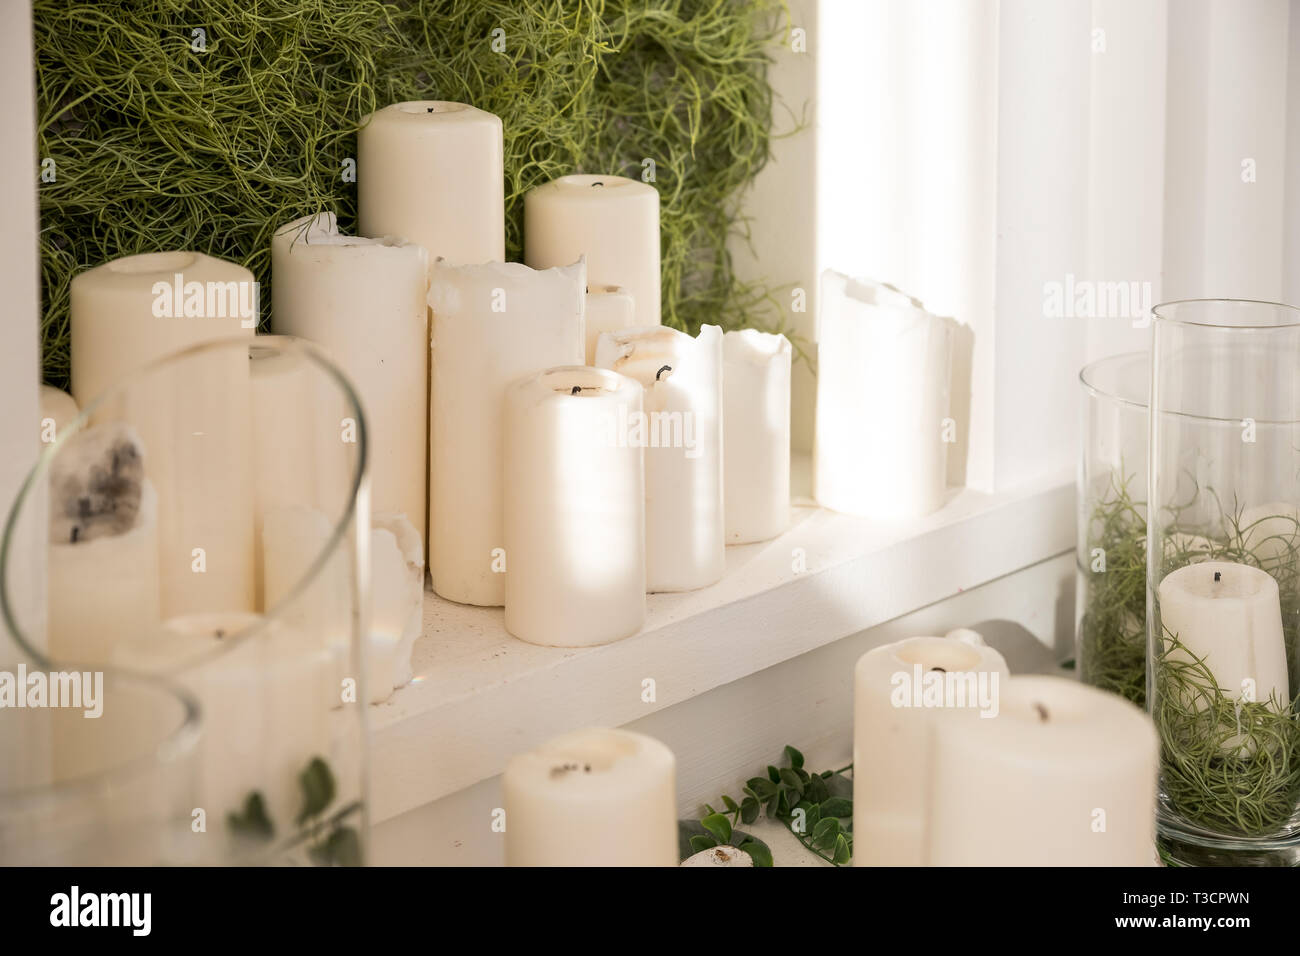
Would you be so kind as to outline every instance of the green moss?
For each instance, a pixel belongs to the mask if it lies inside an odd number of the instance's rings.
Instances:
[[[35,0],[39,157],[54,159],[57,179],[41,185],[44,373],[52,384],[66,383],[68,368],[68,288],[76,273],[113,257],[185,247],[242,262],[266,285],[261,301],[269,308],[269,249],[272,230],[291,218],[333,208],[345,230],[356,228],[355,184],[343,182],[342,161],[355,155],[355,126],[365,114],[394,101],[419,98],[457,99],[497,113],[504,121],[508,258],[521,257],[522,195],[534,185],[576,170],[640,177],[651,159],[661,199],[664,322],[693,332],[703,321],[733,327],[752,320],[769,291],[736,279],[726,241],[738,228],[738,195],[768,159],[772,92],[767,80],[768,50],[788,26],[781,0],[596,0],[570,3],[516,0]],[[205,31],[206,51],[192,50],[195,29]],[[495,30],[504,31],[504,53],[491,48]]]

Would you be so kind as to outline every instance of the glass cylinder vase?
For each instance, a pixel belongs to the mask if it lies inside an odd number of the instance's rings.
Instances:
[[[17,591],[22,560],[15,535],[7,535],[0,556],[0,598],[11,633],[22,650],[41,663],[172,680],[195,698],[201,718],[191,839],[171,846],[169,863],[270,862],[360,864],[365,832],[365,729],[368,673],[379,654],[391,658],[395,640],[373,642],[369,627],[370,526],[364,420],[351,385],[320,351],[301,340],[270,336],[229,340],[190,348],[153,363],[97,398],[55,436],[14,504],[10,529],[30,523],[29,510],[47,519],[47,600],[44,607],[26,611]]]
[[[1163,304],[1154,309],[1148,538],[1148,698],[1162,742],[1160,832],[1163,848],[1175,861],[1199,864],[1295,864],[1300,857],[1300,728],[1296,721],[1296,641],[1300,626],[1300,337],[1300,310],[1279,304],[1230,300],[1195,300]]]
[[[0,682],[11,677],[24,701],[9,700],[0,716],[0,866],[56,865],[65,866],[164,865],[186,855],[196,802],[197,750],[200,734],[197,703],[191,695],[158,679],[61,665],[55,670],[29,658],[0,668]]]
[[[1078,616],[1076,658],[1081,680],[1146,706],[1146,501],[1148,477],[1147,461],[1150,358],[1145,351],[1108,357],[1086,366],[1079,375],[1083,393],[1082,449],[1077,488],[1078,518],[1076,611]]]

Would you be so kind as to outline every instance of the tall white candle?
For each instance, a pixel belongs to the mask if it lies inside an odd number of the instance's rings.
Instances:
[[[586,174],[568,175],[536,187],[525,194],[525,263],[535,268],[561,266],[585,255],[592,285],[619,285],[634,298],[637,327],[660,324],[660,265],[659,196],[654,186],[623,177]]]
[[[1230,562],[1208,561],[1185,566],[1166,575],[1158,584],[1159,616],[1167,640],[1173,635],[1184,648],[1174,651],[1175,658],[1190,662],[1191,656],[1203,660],[1225,697],[1265,702],[1271,698],[1285,710],[1290,704],[1288,673],[1278,585],[1273,577],[1259,568]]]
[[[884,520],[898,520],[925,515],[941,507],[945,499],[947,446],[955,439],[955,424],[949,420],[950,374],[953,327],[951,321],[928,314],[914,301],[889,287],[855,279],[827,269],[822,278],[818,341],[818,383],[814,457],[814,495],[821,506],[845,513]]]
[[[603,334],[597,348],[596,365],[631,377],[643,385],[645,418],[631,430],[629,440],[645,445],[647,588],[651,592],[690,590],[711,585],[721,578],[725,569],[722,438],[722,333],[719,327],[705,325],[696,338],[666,326]]]
[[[724,489],[726,541],[730,544],[764,541],[783,533],[790,522],[790,461],[791,345],[785,337],[748,329],[726,332],[723,343],[724,367]]]
[[[589,286],[586,295],[585,315],[586,365],[595,365],[595,353],[600,334],[606,332],[621,331],[635,327],[636,321],[634,298],[620,286]]]
[[[53,659],[79,665],[103,665],[109,661],[116,644],[156,631],[161,617],[156,491],[144,476],[144,451],[134,430],[122,424],[105,424],[91,427],[70,437],[55,455],[50,467],[50,541],[48,557],[48,649]]]
[[[264,518],[262,530],[263,585],[267,609],[295,630],[312,636],[330,652],[334,670],[329,693],[334,704],[340,703],[339,682],[354,677],[351,649],[352,606],[348,554],[339,548],[308,582],[307,576],[330,545],[333,529],[331,520],[319,510],[302,504],[269,509]],[[410,654],[422,628],[424,566],[419,534],[404,516],[380,512],[372,516],[370,538],[371,572],[371,614],[365,632],[368,701],[381,702],[411,679]]]
[[[513,262],[455,267],[439,262],[432,267],[429,297],[433,324],[430,404],[430,506],[428,539],[433,587],[442,597],[462,603],[491,606],[504,604],[508,556],[504,549],[502,458],[503,413],[506,387],[515,380],[550,366],[582,365],[585,268],[581,261],[564,267],[537,271]]]
[[[398,236],[424,247],[431,262],[438,257],[460,265],[504,260],[504,183],[502,127],[500,117],[465,104],[442,101],[398,102],[367,116],[359,130],[357,175],[359,230],[365,236]]]
[[[1149,717],[1123,698],[1071,680],[1046,676],[1016,676],[1003,683],[996,719],[947,721],[935,725],[925,863],[938,866],[1147,866],[1155,864],[1154,835],[1158,741]]]
[[[290,836],[302,800],[298,777],[314,757],[331,757],[331,730],[325,702],[329,674],[328,657],[315,640],[275,621],[251,614],[203,614],[168,619],[159,631],[118,646],[112,663],[126,670],[172,677],[194,694],[202,710],[203,728],[198,790],[210,829],[224,829],[227,813],[241,810],[246,797],[255,790],[262,794],[278,840]]]
[[[77,419],[79,411],[76,401],[66,392],[44,384],[40,388],[40,424],[39,435],[41,443],[48,444],[56,441],[66,427]]]
[[[255,604],[251,435],[247,354],[234,347],[180,360],[165,372],[155,371],[132,383],[110,414],[135,426],[148,453],[148,474],[158,494],[163,615],[222,610],[251,610]],[[81,273],[72,281],[70,298],[72,394],[82,408],[116,383],[128,381],[141,367],[175,351],[205,342],[252,336],[257,323],[259,289],[250,271],[235,264],[193,252],[165,252],[124,257]],[[105,421],[110,410],[101,410],[94,420]]]
[[[554,646],[585,646],[609,642],[634,634],[643,625],[645,612],[645,500],[642,447],[630,442],[619,424],[642,414],[641,385],[608,370],[571,366],[546,370],[512,385],[507,391],[505,417],[505,547],[509,560],[505,598],[505,626],[510,633],[532,643]]]
[[[502,777],[506,815],[506,861],[508,866],[674,866],[678,865],[674,754],[663,744],[652,738],[625,730],[589,729],[566,734],[511,759]]]
[[[417,528],[425,528],[427,412],[427,257],[423,248],[400,239],[365,239],[340,235],[333,212],[295,220],[278,230],[272,242],[273,284],[273,324],[276,331],[318,342],[351,380],[366,414],[373,509],[405,514]]]
[[[932,773],[930,756],[936,722],[946,720],[990,720],[996,713],[999,691],[1010,676],[1004,659],[973,631],[953,631],[946,637],[915,637],[877,648],[860,657],[855,669],[854,762],[854,864],[858,866],[917,866],[923,863],[926,825],[925,806]]]

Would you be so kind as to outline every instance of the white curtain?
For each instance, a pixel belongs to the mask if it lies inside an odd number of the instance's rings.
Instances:
[[[1175,298],[1222,296],[1300,302],[1300,0],[795,0],[794,23],[808,28],[808,53],[815,62],[815,129],[777,144],[777,165],[787,184],[801,163],[816,193],[801,233],[784,217],[777,242],[786,250],[781,278],[815,291],[817,272],[828,267],[893,283],[974,329],[966,481],[981,490],[998,491],[1036,480],[1068,479],[1076,461],[1078,369],[1094,357],[1148,346],[1145,305]],[[804,67],[796,55],[781,54],[774,75],[779,92],[786,78]],[[764,242],[762,203],[750,207],[758,242]],[[809,392],[796,393],[796,421],[807,420]],[[794,315],[796,332],[816,334],[810,319]],[[1066,298],[1064,314],[1050,307],[1052,289]]]

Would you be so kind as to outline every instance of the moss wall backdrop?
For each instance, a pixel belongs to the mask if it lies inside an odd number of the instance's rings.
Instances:
[[[523,192],[539,183],[576,170],[642,177],[650,162],[661,197],[664,322],[693,332],[702,322],[740,325],[769,291],[737,282],[726,251],[727,235],[737,228],[738,194],[768,159],[771,107],[767,50],[789,27],[781,0],[252,0],[35,0],[42,236],[44,372],[51,385],[68,381],[68,283],[81,270],[122,255],[167,249],[193,249],[242,262],[263,282],[262,306],[269,311],[270,236],[279,223],[322,209],[334,209],[344,229],[355,229],[356,183],[344,181],[345,160],[355,156],[355,129],[362,116],[393,101],[424,98],[463,101],[499,114],[504,122],[508,259],[521,258]]]

